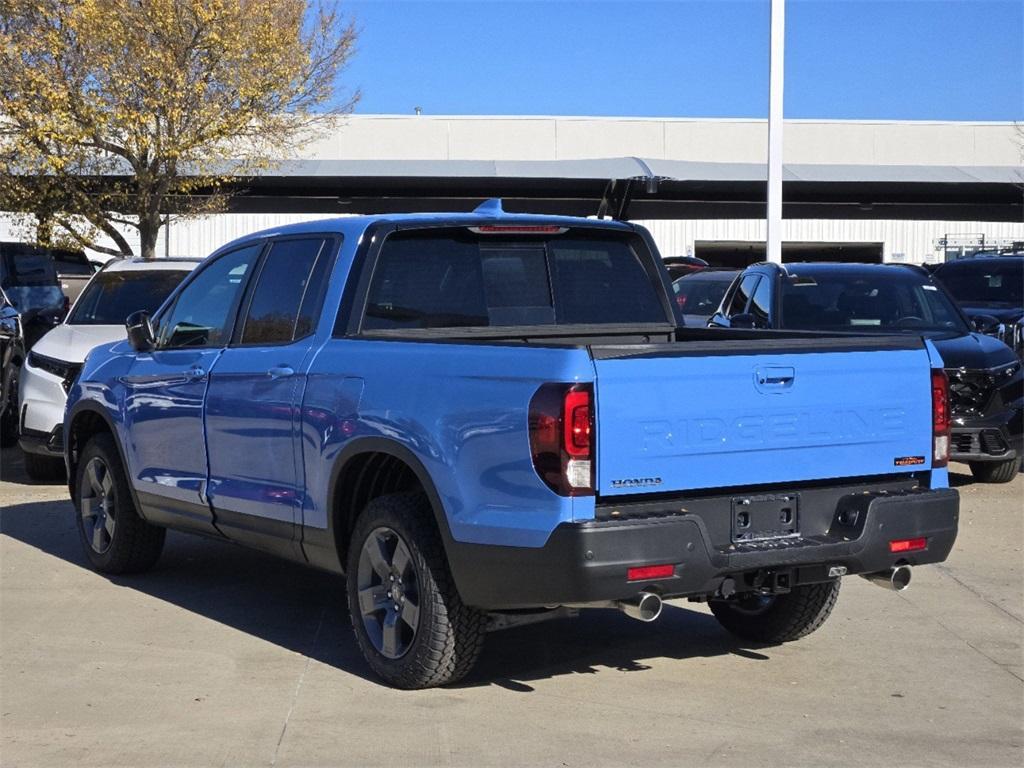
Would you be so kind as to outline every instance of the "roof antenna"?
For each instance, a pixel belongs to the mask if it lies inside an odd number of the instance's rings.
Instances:
[[[475,208],[473,212],[475,214],[482,215],[499,216],[504,214],[501,198],[492,198],[485,201]]]

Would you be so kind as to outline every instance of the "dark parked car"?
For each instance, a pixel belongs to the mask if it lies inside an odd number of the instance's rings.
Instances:
[[[690,256],[671,256],[663,258],[663,263],[669,274],[670,279],[674,281],[680,277],[700,271],[708,267],[709,263],[702,259]]]
[[[1021,463],[1024,416],[1024,375],[1016,355],[1000,340],[974,331],[969,321],[939,281],[917,266],[804,263],[787,265],[757,264],[743,271],[708,324],[713,326],[842,332],[921,335],[934,344],[942,358],[950,381],[950,396],[953,421],[951,459],[968,463],[975,477],[982,482],[1007,482],[1013,479]]]
[[[708,319],[718,308],[724,295],[739,271],[727,269],[707,268],[678,278],[672,282],[677,311],[682,317],[684,326],[697,327],[704,327]]]
[[[1004,255],[986,254],[943,264],[934,273],[972,321],[978,330],[1001,339],[1016,352],[1019,358],[1024,358],[1024,266],[1024,254]]]
[[[66,312],[67,301],[61,290],[53,260],[37,253],[12,249],[0,250],[0,365],[0,443],[11,446],[16,440],[18,375],[27,352],[38,339],[60,322]]]

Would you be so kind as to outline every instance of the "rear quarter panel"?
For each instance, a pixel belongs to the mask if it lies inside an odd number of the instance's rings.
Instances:
[[[304,525],[326,528],[331,501],[326,496],[333,464],[350,441],[366,437],[386,438],[410,450],[429,473],[443,504],[453,538],[457,541],[530,547],[543,545],[555,526],[574,517],[573,499],[559,497],[544,485],[532,467],[527,416],[531,398],[543,382],[593,380],[593,366],[586,349],[461,344],[333,338],[321,348],[310,369],[302,409],[302,438],[308,493],[304,510]],[[593,500],[584,500],[576,514],[593,517]]]

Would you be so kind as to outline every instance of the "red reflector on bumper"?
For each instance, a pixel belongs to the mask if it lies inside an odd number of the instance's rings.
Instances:
[[[663,565],[646,566],[629,568],[627,572],[627,579],[630,581],[647,580],[672,577],[674,574],[674,565],[669,564]]]
[[[896,540],[890,541],[889,545],[891,553],[897,553],[921,550],[926,549],[927,545],[927,538],[912,538],[914,539]]]

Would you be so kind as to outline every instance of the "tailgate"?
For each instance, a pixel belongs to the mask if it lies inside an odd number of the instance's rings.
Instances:
[[[898,473],[931,467],[931,397],[928,354],[921,338],[854,338],[689,342],[639,347],[597,346],[590,348],[596,370],[597,493],[608,495],[756,485]]]

